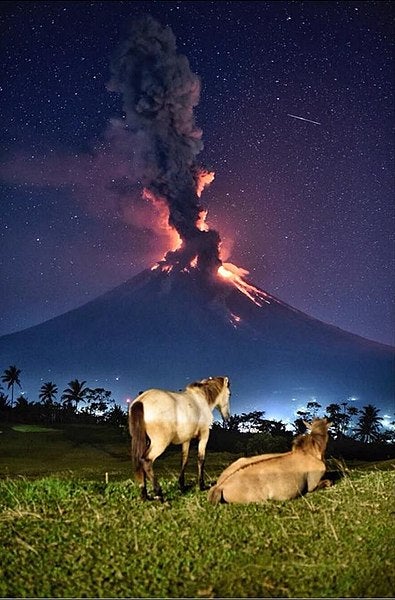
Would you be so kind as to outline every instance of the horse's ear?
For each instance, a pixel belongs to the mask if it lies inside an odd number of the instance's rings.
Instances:
[[[306,421],[303,420],[303,424],[305,425],[308,430],[311,430],[311,424]]]
[[[333,425],[333,423],[327,420],[326,424],[328,429]]]

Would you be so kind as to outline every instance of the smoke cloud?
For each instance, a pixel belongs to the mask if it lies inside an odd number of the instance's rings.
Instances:
[[[220,236],[215,230],[202,230],[198,227],[199,217],[203,210],[198,194],[203,170],[197,163],[197,157],[203,148],[202,132],[196,125],[193,110],[200,100],[200,80],[190,69],[188,59],[177,52],[175,36],[169,27],[163,27],[149,15],[133,23],[128,37],[116,51],[111,66],[112,76],[108,86],[108,90],[122,94],[125,119],[113,124],[125,145],[130,137],[131,159],[131,170],[141,173],[142,185],[158,200],[166,203],[169,211],[169,225],[175,228],[183,242],[181,248],[166,255],[166,261],[184,267],[196,256],[198,269],[209,272],[220,265],[219,252]]]

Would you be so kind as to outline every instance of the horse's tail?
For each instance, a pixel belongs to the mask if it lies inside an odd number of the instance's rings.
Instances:
[[[139,401],[129,404],[129,430],[131,437],[131,456],[134,469],[137,476],[142,475],[143,471],[141,460],[143,458],[147,448],[147,437],[144,419],[144,407],[142,402]]]
[[[219,502],[220,503],[226,502],[225,501],[223,497],[223,492],[222,487],[220,487],[216,485],[213,485],[208,492],[208,501],[216,506]]]

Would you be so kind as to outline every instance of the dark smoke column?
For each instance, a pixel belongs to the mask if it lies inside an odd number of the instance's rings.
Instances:
[[[200,79],[190,71],[188,59],[176,51],[176,40],[169,27],[163,27],[151,17],[144,17],[133,24],[128,38],[119,48],[112,62],[112,77],[108,88],[123,95],[123,108],[126,116],[125,129],[130,135],[130,140],[143,185],[156,197],[165,201],[169,209],[169,224],[177,230],[183,242],[179,250],[167,254],[165,261],[183,268],[196,256],[198,268],[203,271],[215,271],[221,263],[218,255],[220,238],[215,230],[202,231],[196,226],[202,208],[196,192],[199,175],[201,169],[195,160],[203,147],[201,130],[196,126],[193,109],[198,103],[200,92]]]

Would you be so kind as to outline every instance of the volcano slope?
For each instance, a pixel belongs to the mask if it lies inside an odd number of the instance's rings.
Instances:
[[[144,270],[128,281],[85,305],[31,328],[0,338],[0,364],[3,369],[15,364],[22,370],[21,378],[30,398],[33,388],[35,394],[44,381],[56,381],[59,387],[73,378],[85,379],[91,387],[103,386],[116,392],[118,397],[134,394],[148,387],[179,388],[194,380],[213,375],[227,375],[231,378],[233,411],[239,412],[260,403],[265,410],[265,400],[283,408],[296,396],[308,400],[314,395],[321,403],[340,402],[357,395],[363,404],[372,403],[387,411],[393,411],[393,377],[394,349],[365,339],[314,319],[256,288],[259,304],[224,279],[206,277],[196,269],[182,271]]]

